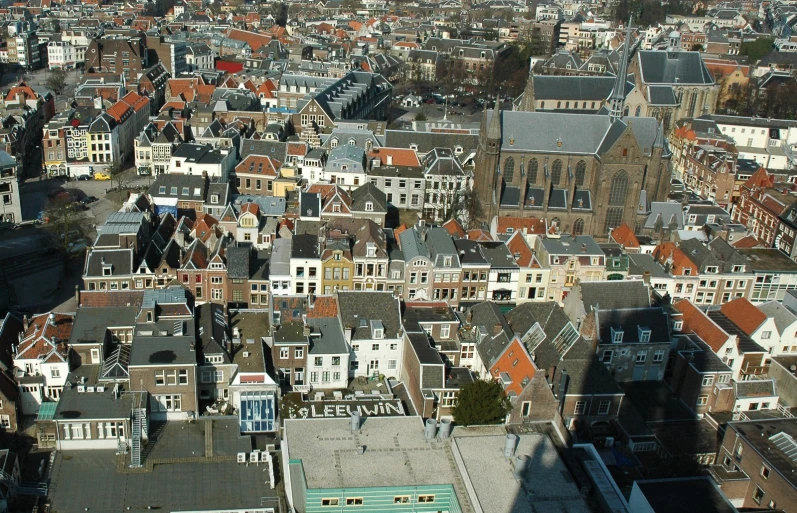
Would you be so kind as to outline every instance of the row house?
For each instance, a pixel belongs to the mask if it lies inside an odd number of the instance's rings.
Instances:
[[[653,258],[658,265],[671,277],[673,282],[670,294],[673,299],[688,299],[694,302],[698,283],[699,275],[699,268],[675,242],[665,242],[657,245],[652,254]]]
[[[58,176],[67,176],[67,155],[65,125],[69,118],[68,113],[60,113],[51,119],[44,127],[42,133],[43,167],[48,176],[52,178]]]
[[[680,248],[697,267],[698,275],[695,297],[695,304],[724,304],[735,298],[747,297],[751,289],[753,281],[753,276],[750,271],[748,260],[722,238],[717,237],[705,244],[696,239],[688,239],[680,243]]]
[[[506,243],[507,249],[512,255],[519,268],[517,304],[530,301],[547,301],[547,289],[550,278],[550,268],[543,266],[527,242],[523,232],[519,231],[512,233]]]
[[[752,274],[752,285],[746,297],[755,304],[759,304],[770,301],[785,301],[791,290],[797,289],[797,264],[780,250],[773,248],[742,248],[737,251],[747,260],[747,271]]]
[[[728,208],[734,199],[736,186],[736,176],[735,172],[737,155],[735,146],[727,143],[719,143],[719,145],[702,144],[689,147],[682,157],[684,170],[683,175],[686,186],[703,198],[713,201],[724,208]]]
[[[404,289],[406,293],[405,298],[410,300],[431,299],[434,268],[434,264],[421,230],[414,226],[399,234],[397,239],[404,257],[406,268]]]
[[[493,301],[506,303],[516,301],[519,288],[520,267],[504,242],[484,241],[479,243],[482,254],[490,265],[487,287],[487,298]]]
[[[159,175],[168,172],[173,151],[184,142],[182,134],[178,127],[182,123],[168,121],[160,127],[153,122],[144,127],[134,141],[134,158],[137,174]]]
[[[330,294],[336,291],[348,291],[353,290],[354,262],[352,251],[352,240],[348,237],[341,236],[336,232],[331,232],[327,236],[320,254],[321,271],[321,285],[319,291],[325,294]]]
[[[724,313],[721,309],[714,309],[704,312],[688,300],[681,300],[673,303],[674,311],[672,315],[673,325],[673,331],[688,334],[692,333],[696,335],[710,347],[713,352],[733,371],[732,379],[736,381],[747,379],[764,373],[765,368],[765,359],[768,354],[766,350],[754,341],[724,314],[729,311],[726,306]],[[733,306],[730,311],[733,317]]]
[[[687,407],[700,416],[713,411],[732,411],[732,383],[732,369],[717,356],[707,344],[695,334],[688,334],[675,336],[676,346],[673,351],[672,368],[672,376],[670,380],[670,386],[674,393]]]
[[[183,143],[172,152],[169,167],[169,173],[188,175],[196,175],[219,179],[227,182],[235,166],[236,160],[235,151],[227,148],[214,148],[210,145],[206,145],[190,143]]]
[[[13,356],[14,377],[19,387],[21,410],[24,415],[35,415],[44,401],[58,401],[72,366],[68,344],[74,322],[74,315],[50,313],[24,319],[24,326]]]
[[[460,160],[461,156],[456,156],[451,148],[435,148],[424,156],[422,161],[426,186],[424,197],[423,212],[425,217],[436,222],[441,222],[454,217],[458,217],[467,212],[469,207],[468,202],[473,183],[473,171],[463,167]]]
[[[403,330],[401,319],[400,299],[389,292],[339,292],[338,299],[339,317],[347,340],[351,348],[351,354],[349,372],[349,377],[370,377],[383,375],[389,378],[401,376],[402,372]]]
[[[466,238],[454,239],[454,244],[457,250],[462,271],[461,286],[462,288],[459,301],[460,307],[468,307],[488,299],[487,293],[490,269],[490,263],[482,253],[480,243]]]
[[[797,202],[797,196],[793,193],[794,186],[790,184],[776,184],[773,177],[764,168],[760,168],[741,186],[740,197],[733,210],[733,217],[734,221],[744,225],[750,230],[750,234],[767,247],[778,247],[790,254],[791,248],[781,244],[781,239],[775,240],[781,224],[781,218],[793,204]]]
[[[426,234],[426,241],[433,267],[432,282],[432,299],[447,301],[453,308],[459,305],[462,270],[458,253],[451,236],[443,227],[429,228]]]
[[[538,238],[535,243],[535,251],[544,266],[550,268],[550,276],[548,288],[548,300],[560,302],[565,299],[578,280],[583,281],[593,281],[602,280],[606,273],[604,253],[591,236],[569,236]]]
[[[329,230],[337,231],[341,236],[353,239],[351,248],[354,265],[353,280],[353,291],[382,291],[386,290],[388,275],[387,271],[389,262],[387,240],[384,232],[380,226],[368,219],[350,218],[352,219],[338,219],[331,221],[328,225]]]
[[[322,273],[321,259],[319,237],[313,234],[299,234],[292,237],[290,265],[290,272],[293,279],[292,284],[293,288],[292,293],[297,295],[306,294],[316,294],[320,289]]]

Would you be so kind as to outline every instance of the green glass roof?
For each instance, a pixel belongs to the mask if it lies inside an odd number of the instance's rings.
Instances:
[[[42,403],[37,417],[37,421],[42,420],[53,420],[57,408],[58,402],[45,402]]]

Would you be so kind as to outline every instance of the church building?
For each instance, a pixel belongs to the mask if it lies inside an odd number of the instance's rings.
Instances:
[[[666,201],[670,184],[670,153],[665,140],[664,128],[658,119],[647,117],[627,117],[624,103],[628,71],[628,49],[625,45],[616,82],[607,107],[596,114],[541,111],[501,111],[498,104],[493,111],[484,111],[475,161],[474,189],[479,203],[478,217],[481,222],[490,223],[495,216],[535,217],[547,219],[553,231],[575,235],[586,234],[607,240],[610,230],[624,223],[631,227],[641,228],[653,202]]]

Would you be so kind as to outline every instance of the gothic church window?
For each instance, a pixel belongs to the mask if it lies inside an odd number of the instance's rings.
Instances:
[[[507,184],[511,184],[514,180],[514,173],[515,163],[513,158],[510,157],[505,160],[504,165],[504,182]]]
[[[615,228],[621,224],[623,220],[624,208],[628,191],[628,175],[623,169],[615,174],[611,182],[609,193],[609,198],[606,218],[604,232],[608,233],[609,229]]]
[[[536,185],[537,179],[538,163],[536,159],[531,159],[528,164],[528,183],[531,185]]]
[[[583,235],[584,231],[584,220],[580,218],[574,222],[572,235],[574,236]]]
[[[554,186],[559,186],[561,179],[562,161],[558,159],[553,162],[551,177],[551,181]]]
[[[586,164],[583,160],[578,162],[576,166],[575,177],[575,187],[583,187],[585,180],[586,168]]]

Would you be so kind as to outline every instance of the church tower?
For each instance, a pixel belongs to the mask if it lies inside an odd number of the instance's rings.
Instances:
[[[612,121],[623,118],[625,96],[625,90],[626,86],[629,55],[629,49],[631,45],[631,25],[632,19],[630,18],[627,26],[626,35],[615,84],[608,103],[610,116]]]
[[[474,174],[474,190],[480,207],[475,220],[479,223],[489,223],[498,213],[498,205],[501,193],[500,184],[499,155],[502,135],[500,105],[500,101],[497,97],[495,107],[491,114],[485,109],[483,116],[476,158]]]

